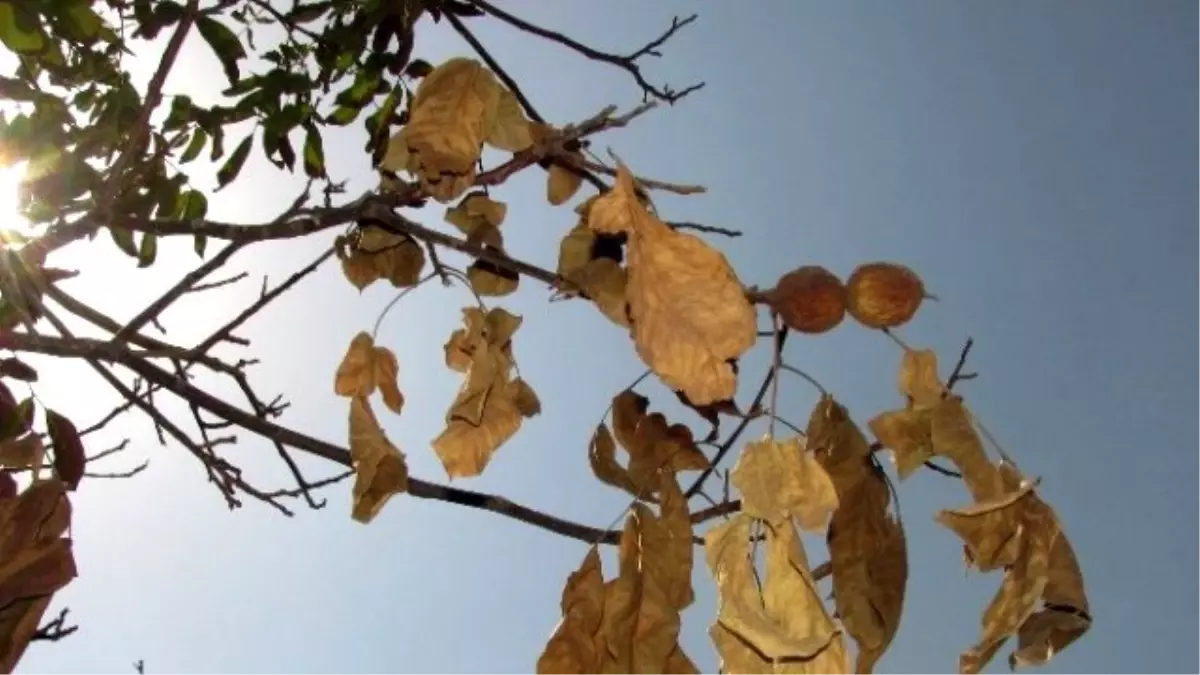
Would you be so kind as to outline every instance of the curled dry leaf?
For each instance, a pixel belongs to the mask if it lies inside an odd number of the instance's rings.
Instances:
[[[823,530],[830,515],[838,506],[838,497],[831,479],[810,453],[806,452],[801,439],[793,437],[781,442],[766,436],[762,441],[747,443],[731,473],[731,482],[741,495],[743,512],[753,517],[775,522],[785,518],[795,518],[803,529],[813,531]]]
[[[519,286],[520,277],[517,273],[482,259],[477,259],[467,268],[466,275],[472,288],[478,295],[486,297],[500,297],[508,295],[516,291]]]
[[[916,350],[906,349],[903,354],[901,369],[899,376],[899,390],[911,401],[911,407],[918,409],[927,409],[935,406],[946,396],[947,391],[939,377],[936,353],[932,350]]]
[[[564,166],[557,160],[549,167],[547,181],[547,200],[551,205],[558,206],[570,200],[577,192],[582,184],[582,175]],[[569,153],[572,158],[582,160],[582,154],[578,152]]]
[[[500,309],[493,309],[486,316],[477,308],[465,308],[464,314],[465,327],[454,332],[445,347],[447,363],[456,369],[465,364],[467,377],[447,415],[447,427],[432,444],[450,478],[476,476],[482,472],[498,448],[518,431],[523,418],[537,414],[541,410],[536,395],[525,381],[510,380],[509,372],[512,368],[511,339],[522,319]]]
[[[426,261],[425,252],[418,242],[403,234],[392,233],[376,225],[367,225],[361,228],[355,245],[348,255],[341,259],[342,269],[345,276],[359,291],[380,279],[387,279],[395,288],[413,287],[419,280]]]
[[[440,65],[424,78],[416,91],[404,139],[409,153],[416,157],[408,160],[410,166],[415,161],[422,184],[430,196],[444,203],[456,198],[474,182],[476,167],[485,138],[495,130],[502,91],[493,74],[476,61],[465,58],[452,58]]]
[[[353,497],[352,518],[360,523],[369,523],[393,495],[407,490],[408,472],[404,454],[387,439],[365,396],[354,396],[350,402],[349,425],[349,445],[355,473],[355,481],[352,492]]]
[[[55,593],[69,583],[77,574],[70,540],[60,538],[70,525],[71,507],[65,493],[65,485],[57,479],[35,481],[20,495],[0,502],[0,670],[11,672],[27,647]]]
[[[889,513],[890,491],[885,475],[872,461],[869,445],[844,408],[830,396],[824,395],[811,413],[807,434],[809,446],[830,477],[836,489],[839,506],[832,516],[826,539],[829,550],[837,612],[846,630],[858,645],[856,672],[870,673],[897,633],[902,613],[907,581],[907,560],[906,539],[899,521]]]
[[[812,577],[798,534],[789,520],[765,524],[766,572],[760,592],[758,588],[751,545],[753,517],[743,512],[709,531],[705,537],[706,557],[718,589],[718,616],[709,633],[720,656],[722,673],[847,673],[850,666],[842,635],[825,610]]]
[[[859,323],[871,328],[894,328],[908,322],[915,314],[926,296],[923,283],[918,275],[907,267],[899,264],[883,262],[862,264],[853,271],[846,284],[847,294],[847,310]]]
[[[507,213],[507,204],[492,199],[485,193],[480,191],[466,194],[459,203],[446,211],[445,220],[460,230],[470,242],[500,248],[504,247],[499,228],[503,223]]]
[[[983,629],[978,643],[961,654],[959,672],[976,673],[984,667],[1008,638],[1015,633],[1019,639],[1018,649],[1009,657],[1010,666],[1021,664],[1043,664],[1090,628],[1091,618],[1078,564],[1052,509],[1036,496],[1029,482],[1011,465],[1001,464],[998,471],[1008,492],[1006,498],[997,502],[940,514],[938,519],[964,538],[972,562],[983,570],[985,561],[1006,570],[1000,589],[982,617]],[[998,543],[1006,529],[1009,541]],[[1040,600],[1044,605],[1036,612]]]
[[[698,406],[734,397],[737,378],[728,362],[749,350],[756,341],[755,311],[724,255],[691,234],[674,231],[645,208],[637,198],[632,176],[624,165],[618,165],[615,188],[592,203],[586,222],[596,233],[628,233],[628,285],[626,291],[633,326],[632,333],[639,356],[670,388],[683,391]]]
[[[369,397],[378,388],[385,403],[389,409],[398,414],[403,409],[404,398],[398,387],[398,362],[394,354],[388,348],[375,346],[371,335],[364,331],[357,334],[352,340],[335,375],[335,394],[347,397]]]
[[[580,289],[583,297],[592,301],[609,320],[625,328],[630,327],[628,303],[626,295],[628,281],[627,272],[621,263],[622,251],[620,238],[610,235],[598,235],[587,226],[585,218],[561,240],[557,273]]]
[[[661,673],[666,672],[695,672],[693,663],[682,652],[678,642],[681,621],[679,612],[691,603],[692,538],[686,503],[671,471],[661,471],[658,491],[663,494],[663,504],[660,515],[656,516],[649,507],[640,502],[636,503],[632,514],[627,518],[620,545],[618,577],[606,583],[603,615],[597,641],[601,660],[599,672]]]
[[[661,471],[673,472],[706,469],[709,461],[696,445],[690,430],[682,424],[670,425],[661,413],[647,413],[649,401],[632,390],[624,390],[613,399],[612,410],[615,437],[629,456],[627,467],[622,469],[611,457],[611,451],[606,443],[607,428],[602,432],[598,430],[590,455],[593,471],[601,481],[626,490],[637,499],[651,499],[656,495]]]
[[[41,437],[34,432],[18,438],[8,439],[0,443],[0,467],[11,469],[23,469],[41,465],[45,451]]]
[[[605,592],[601,562],[597,546],[591,546],[578,570],[569,575],[564,588],[560,605],[563,617],[538,660],[536,668],[536,673],[557,674],[600,673],[600,655],[596,639],[603,615]]]
[[[484,139],[487,144],[499,149],[514,153],[530,148],[534,141],[530,121],[526,118],[519,102],[514,93],[493,80],[494,85],[498,92],[494,115],[487,119],[490,123],[485,132]]]
[[[782,276],[774,288],[767,294],[769,303],[788,327],[801,333],[818,334],[831,330],[841,323],[846,312],[846,292],[841,280],[823,267],[813,265],[800,267]]]
[[[56,475],[64,484],[68,490],[75,490],[83,476],[87,459],[79,433],[74,424],[66,417],[51,409],[45,409],[45,421],[48,433],[54,448],[54,470]],[[38,463],[42,459],[39,452]],[[42,445],[39,439],[38,446]]]

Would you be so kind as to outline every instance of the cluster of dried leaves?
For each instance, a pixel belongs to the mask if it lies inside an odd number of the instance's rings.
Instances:
[[[803,434],[780,440],[770,435],[745,445],[729,477],[741,507],[724,510],[727,520],[699,535],[677,474],[714,468],[689,428],[650,410],[650,401],[629,388],[613,397],[611,430],[602,420],[592,436],[587,458],[598,480],[631,496],[615,573],[606,579],[595,544],[564,586],[561,620],[537,663],[538,672],[697,672],[679,644],[680,613],[692,603],[693,545],[702,541],[719,598],[719,611],[710,633],[725,672],[871,672],[899,631],[908,575],[907,543],[890,481],[874,455],[881,447],[892,451],[901,480],[936,455],[956,463],[976,503],[940,513],[936,519],[964,539],[968,567],[1005,571],[1001,589],[984,614],[981,640],[961,654],[960,671],[977,673],[1012,634],[1020,644],[1009,660],[1014,666],[1044,663],[1087,629],[1090,621],[1078,565],[1054,515],[1012,463],[989,461],[964,402],[939,380],[933,352],[906,350],[899,382],[907,406],[878,415],[868,423],[879,443],[872,444],[832,395],[819,398]],[[765,294],[744,287],[722,253],[695,235],[678,231],[661,220],[631,171],[618,162],[613,188],[584,200],[575,210],[579,220],[560,241],[559,293],[588,300],[611,322],[628,330],[633,348],[652,372],[687,404],[715,423],[716,411],[736,414],[737,360],[757,344],[756,303],[765,304],[797,331],[819,334],[837,324],[846,312],[870,328],[891,328],[910,320],[926,295],[920,277],[900,264],[872,263],[858,267],[845,285],[821,267],[800,267]],[[569,202],[581,185],[559,131],[526,119],[514,97],[485,66],[457,57],[431,70],[410,102],[411,122],[393,138],[380,165],[386,190],[400,171],[415,176],[427,195],[450,206],[444,218],[479,249],[504,254],[502,226],[508,208],[483,190],[472,190],[484,144],[513,153],[551,152],[546,196],[553,205]],[[462,277],[480,302],[463,310],[464,324],[445,342],[445,364],[466,377],[432,446],[451,478],[476,477],[540,405],[530,385],[515,375],[512,341],[522,319],[500,308],[486,309],[482,296],[504,296],[517,289],[518,274],[479,258]],[[372,519],[390,496],[407,489],[405,456],[387,439],[368,402],[377,389],[392,413],[402,409],[396,357],[362,332],[352,342],[337,372],[335,391],[351,399],[350,440],[357,475],[352,515],[363,523]],[[378,223],[363,223],[343,263],[346,276],[357,289],[382,278],[401,288],[420,284],[427,257],[417,242]],[[825,532],[834,604],[825,606],[799,532]]]

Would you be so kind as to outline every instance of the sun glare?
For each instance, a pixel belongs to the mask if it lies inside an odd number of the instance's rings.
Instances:
[[[26,235],[32,234],[27,222],[19,214],[19,188],[26,166],[25,162],[20,162],[7,167],[0,167],[0,230],[13,230]]]

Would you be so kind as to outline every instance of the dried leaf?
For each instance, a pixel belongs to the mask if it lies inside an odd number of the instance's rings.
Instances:
[[[799,437],[793,437],[781,442],[767,436],[761,441],[747,443],[731,473],[731,482],[741,495],[743,512],[754,517],[774,522],[790,517],[796,518],[802,528],[812,531],[823,530],[832,512],[838,507],[838,498],[832,481],[812,455],[806,452]]]
[[[659,472],[664,470],[671,472],[706,469],[709,460],[697,447],[689,429],[681,424],[668,425],[664,415],[657,413],[647,414],[648,400],[631,390],[624,390],[613,399],[613,427],[616,438],[629,456],[626,472],[629,484],[633,486],[632,495],[641,499],[650,498],[657,493]]]
[[[946,390],[938,376],[936,352],[929,350],[906,350],[903,355],[899,383],[900,392],[911,399],[913,407],[920,409],[934,407],[943,397]]]
[[[485,192],[474,192],[468,194],[455,206],[446,210],[445,220],[456,227],[467,236],[468,241],[502,249],[503,241],[499,229],[505,218],[508,209],[505,203],[493,200]]]
[[[718,617],[710,632],[722,662],[722,673],[824,673],[849,671],[848,658],[840,633],[826,612],[811,577],[799,538],[789,521],[766,525],[766,573],[760,596],[756,585],[751,545],[753,517],[743,513],[709,531],[705,537],[707,561],[718,587]]]
[[[931,442],[936,453],[950,459],[958,468],[963,475],[963,480],[976,502],[985,502],[999,498],[1006,493],[1000,473],[987,457],[981,441],[959,396],[951,395],[941,400],[930,411]]]
[[[523,417],[528,418],[541,414],[541,408],[540,401],[536,393],[523,379],[518,377],[507,384],[511,391],[511,397],[514,401],[517,408]]]
[[[54,469],[57,476],[66,486],[68,490],[74,490],[82,479],[87,461],[84,448],[78,431],[73,423],[66,417],[47,407],[45,414],[45,419],[47,430],[54,448]],[[40,441],[38,442],[38,462],[40,465]]]
[[[44,446],[40,436],[34,432],[19,438],[6,440],[0,443],[0,466],[12,469],[21,469],[41,465],[44,454]]]
[[[484,136],[494,122],[502,91],[491,73],[476,61],[465,58],[452,58],[437,67],[423,79],[416,92],[409,122],[406,127],[407,146],[412,153],[418,155],[423,174],[431,179],[446,174],[464,175],[472,172],[479,157]]]
[[[497,83],[498,97],[492,122],[485,135],[485,142],[494,147],[514,153],[524,150],[533,144],[530,122],[525,116],[520,104],[514,93]]]
[[[810,416],[807,436],[810,449],[832,481],[837,493],[838,507],[831,519],[826,537],[833,579],[833,593],[838,614],[847,632],[858,644],[856,672],[869,673],[894,639],[901,618],[908,574],[906,540],[899,522],[888,513],[891,495],[886,477],[873,461],[868,443],[845,409],[830,396],[823,395]]]
[[[558,206],[570,200],[576,193],[582,185],[582,175],[571,170],[555,162],[549,167],[547,181],[547,200],[551,205]],[[576,152],[574,156],[581,160],[583,154]]]
[[[357,244],[351,254],[341,260],[344,275],[360,291],[378,279],[387,279],[395,288],[413,287],[419,281],[426,262],[424,249],[417,242],[406,235],[392,233],[375,225],[369,225],[361,228]]]
[[[398,362],[393,352],[386,348],[375,346],[371,335],[364,331],[357,334],[352,340],[335,375],[335,393],[341,396],[368,398],[378,387],[385,403],[393,412],[400,414],[405,400],[398,387]]]
[[[509,270],[502,268],[484,260],[477,260],[467,268],[466,276],[473,290],[482,297],[500,297],[508,295],[516,291],[519,285],[520,278],[518,274]]]
[[[464,355],[469,357],[467,377],[447,415],[447,427],[432,444],[450,478],[471,477],[481,473],[499,447],[518,431],[525,412],[532,412],[537,398],[524,382],[517,384],[508,378],[512,366],[511,339],[522,319],[498,308],[492,309],[486,316],[477,308],[465,308],[463,312],[466,326],[453,334],[445,349],[448,363],[458,364]]]
[[[592,204],[587,223],[597,233],[627,232],[629,237],[627,294],[633,325],[633,337],[639,355],[670,388],[681,390],[698,406],[734,397],[737,379],[728,361],[748,351],[756,341],[755,311],[724,255],[693,235],[674,231],[653,215],[638,200],[629,169],[620,164],[615,187]]]
[[[602,423],[597,426],[589,445],[589,462],[594,475],[600,480],[605,483],[623,490],[632,495],[638,495],[639,491],[630,478],[628,471],[616,462],[616,444],[607,426]]]
[[[590,261],[574,275],[574,280],[605,317],[614,323],[623,327],[630,327],[629,306],[627,293],[628,283],[627,271],[616,261],[609,258],[598,258]]]
[[[899,478],[903,481],[935,455],[931,437],[930,413],[926,410],[916,410],[902,409],[882,413],[869,421],[868,425],[872,432],[883,446],[891,450]]]
[[[579,569],[569,575],[562,594],[561,607],[563,617],[538,660],[536,673],[592,673],[599,672],[600,659],[596,644],[595,635],[600,626],[604,605],[604,585],[598,548],[591,546]]]
[[[353,497],[352,516],[357,522],[369,523],[383,507],[392,495],[407,491],[408,471],[404,454],[388,440],[377,420],[365,396],[354,396],[350,403],[349,426],[349,441],[351,456],[356,476],[352,492]]]

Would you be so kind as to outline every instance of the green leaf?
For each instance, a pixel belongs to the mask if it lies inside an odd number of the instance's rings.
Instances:
[[[155,233],[147,232],[142,237],[138,253],[138,267],[143,268],[148,267],[154,263],[157,253],[157,237]]]
[[[208,237],[204,234],[194,234],[194,251],[200,258],[204,259]]]
[[[203,193],[190,189],[180,194],[178,199],[175,213],[175,217],[180,220],[186,220],[201,219],[205,217],[207,210],[207,199]]]
[[[47,46],[48,40],[40,25],[36,14],[32,14],[32,3],[15,3],[5,1],[0,3],[0,41],[12,51],[18,54],[37,54],[43,51]]]
[[[197,127],[193,132],[189,144],[179,159],[181,163],[187,163],[192,161],[197,158],[202,151],[208,139],[207,133],[201,128]]]
[[[332,2],[327,1],[308,4],[298,4],[289,12],[287,16],[290,22],[300,24],[312,22],[322,17],[332,6]]]
[[[138,256],[138,250],[134,241],[133,232],[129,229],[117,226],[109,226],[109,231],[113,240],[120,249],[128,255],[134,257]]]
[[[326,122],[338,126],[344,126],[349,124],[355,120],[362,109],[358,108],[339,106],[326,118]]]
[[[103,19],[85,3],[73,3],[69,5],[59,15],[74,34],[78,37],[80,41],[89,44],[98,37],[103,26]]]
[[[254,134],[253,132],[243,139],[218,171],[217,176],[218,190],[222,189],[236,179],[240,172],[250,152]]]
[[[404,75],[410,78],[425,78],[434,68],[428,61],[421,59],[414,59],[405,67]]]
[[[240,78],[238,61],[247,57],[244,47],[234,32],[223,24],[208,16],[202,15],[197,18],[196,25],[200,34],[209,45],[221,63],[231,86],[236,85]]]
[[[35,407],[32,398],[27,398],[15,406],[4,405],[0,411],[0,441],[12,439],[23,434],[31,428]],[[12,397],[5,387],[5,391],[11,401]]]
[[[313,178],[322,178],[326,176],[325,161],[322,138],[315,126],[309,125],[306,129],[306,137],[304,147],[304,167],[306,175]]]

